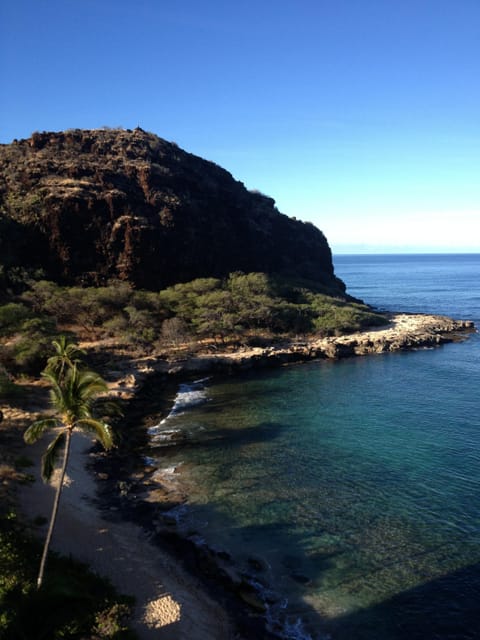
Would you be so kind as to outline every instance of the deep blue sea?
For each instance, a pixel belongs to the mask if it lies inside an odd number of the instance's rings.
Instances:
[[[465,341],[434,349],[354,358],[336,362],[320,361],[231,378],[205,380],[180,388],[172,414],[152,431],[151,453],[164,476],[175,477],[188,486],[190,500],[176,512],[183,532],[231,554],[237,566],[247,573],[270,602],[268,613],[273,629],[282,626],[284,637],[352,640],[463,639],[480,638],[480,336],[474,333]],[[442,314],[475,321],[480,328],[480,255],[360,255],[334,257],[336,273],[346,282],[348,292],[381,309]],[[179,448],[165,447],[172,432],[187,434],[187,444]]]

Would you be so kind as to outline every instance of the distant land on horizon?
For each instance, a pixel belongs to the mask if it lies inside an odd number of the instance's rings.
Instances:
[[[475,255],[480,254],[480,250],[473,248],[452,247],[404,246],[399,247],[393,246],[381,246],[365,245],[361,244],[357,245],[336,245],[332,244],[332,252],[333,256],[340,255]]]

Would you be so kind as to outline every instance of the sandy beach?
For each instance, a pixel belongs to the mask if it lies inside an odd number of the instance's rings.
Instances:
[[[136,607],[132,626],[140,638],[146,640],[228,640],[234,636],[226,614],[218,604],[211,600],[194,577],[186,573],[170,555],[149,542],[146,535],[140,527],[128,522],[104,518],[100,510],[94,505],[96,491],[95,480],[86,468],[91,441],[81,433],[74,433],[72,440],[71,455],[68,468],[68,478],[63,490],[57,522],[52,541],[52,548],[56,551],[73,557],[88,564],[97,573],[108,578],[120,592],[136,596]],[[38,516],[49,517],[53,500],[54,486],[44,484],[39,477],[39,458],[46,444],[41,441],[29,449],[29,453],[37,462],[35,469],[36,482],[31,486],[22,488],[19,495],[21,508],[27,517],[32,519]],[[46,525],[37,532],[44,537]]]

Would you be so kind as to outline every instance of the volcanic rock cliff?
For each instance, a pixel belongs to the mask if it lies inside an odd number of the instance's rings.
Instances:
[[[334,274],[330,249],[322,232],[311,224],[297,221],[278,212],[273,199],[247,189],[219,166],[184,151],[176,145],[138,128],[134,130],[76,130],[54,133],[35,133],[28,139],[0,146],[0,264],[43,269],[46,277],[61,283],[99,285],[113,278],[127,280],[137,287],[156,290],[172,284],[206,276],[222,277],[233,271],[260,271],[310,279],[333,293],[344,293],[344,285]]]

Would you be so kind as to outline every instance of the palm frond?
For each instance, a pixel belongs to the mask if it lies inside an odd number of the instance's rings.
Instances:
[[[40,375],[47,380],[50,385],[50,402],[53,408],[57,410],[64,404],[64,396],[61,385],[60,385],[58,376],[52,370],[45,369]]]
[[[82,418],[74,425],[94,434],[96,438],[106,450],[112,448],[113,444],[113,434],[110,426],[103,421],[92,418]]]
[[[58,378],[53,371],[46,368],[43,372],[42,370],[41,376],[47,380],[48,382],[54,386],[58,386]]]
[[[56,461],[65,441],[65,432],[63,429],[56,437],[47,448],[44,455],[42,457],[42,478],[45,482],[49,480],[54,470]]]
[[[108,386],[104,379],[97,373],[88,370],[78,372],[77,381],[77,386],[80,397],[85,400],[95,397],[100,394],[108,392]]]
[[[24,434],[24,440],[27,444],[31,444],[37,441],[44,434],[47,429],[58,427],[58,422],[56,418],[44,418],[36,421],[31,425],[27,429]]]
[[[86,355],[86,352],[64,335],[62,335],[56,340],[52,341],[52,345],[55,347],[57,357],[67,358],[72,361],[78,360],[80,356]],[[53,359],[56,356],[52,356]]]
[[[85,351],[69,340],[70,339],[63,335],[51,343],[55,347],[56,354],[50,357],[47,362],[47,371],[51,371],[58,376],[62,377],[65,371],[70,367],[81,364],[80,356],[85,355]]]

